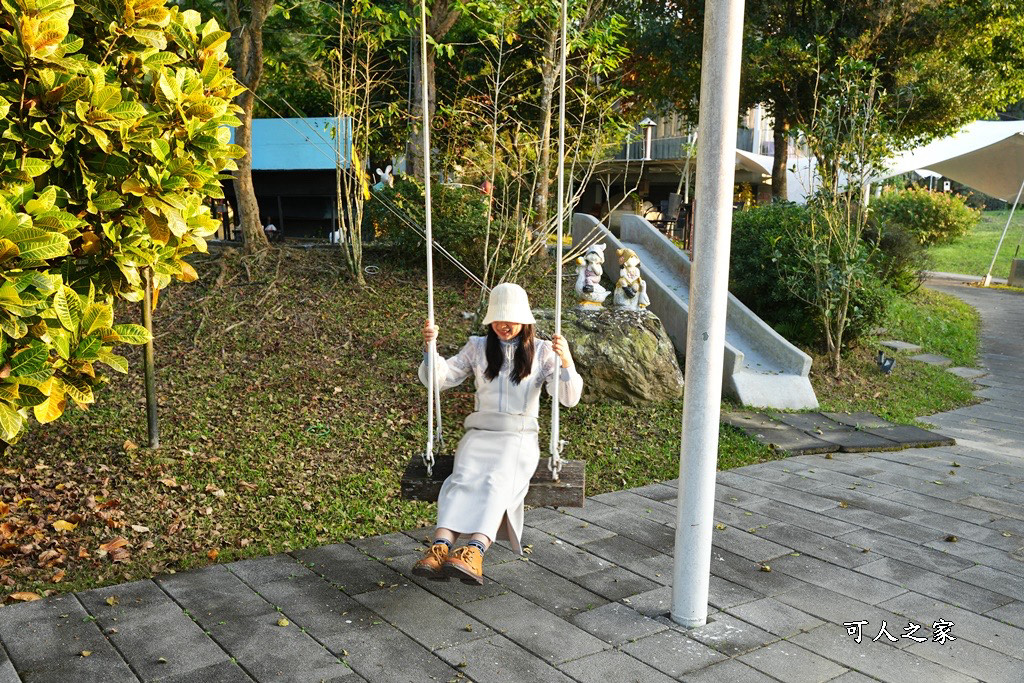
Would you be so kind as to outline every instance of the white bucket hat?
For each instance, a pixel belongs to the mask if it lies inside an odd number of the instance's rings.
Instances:
[[[485,326],[497,321],[504,321],[523,324],[535,324],[535,320],[530,307],[526,291],[519,285],[512,283],[501,283],[493,288],[490,293],[488,309],[483,322]]]

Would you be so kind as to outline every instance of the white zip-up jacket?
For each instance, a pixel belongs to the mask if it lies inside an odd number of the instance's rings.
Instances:
[[[487,364],[485,351],[486,337],[473,335],[456,356],[446,360],[438,354],[435,355],[435,382],[444,390],[461,384],[470,374],[474,375],[476,392],[474,410],[478,412],[497,412],[538,418],[541,387],[546,384],[549,395],[553,395],[555,381],[559,381],[559,402],[566,407],[573,407],[579,402],[583,387],[583,380],[574,367],[560,368],[560,361],[548,340],[534,339],[535,351],[533,366],[530,375],[516,384],[509,378],[518,341],[500,342],[505,359],[499,374],[494,380],[488,380],[485,375]],[[424,386],[428,386],[427,352],[419,369],[419,377]]]

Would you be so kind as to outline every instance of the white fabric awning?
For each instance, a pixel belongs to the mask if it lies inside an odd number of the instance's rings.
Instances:
[[[772,176],[773,156],[758,154],[737,149],[736,156],[737,168],[741,168],[748,171],[768,176]]]
[[[1024,178],[1024,121],[977,121],[967,126],[955,135],[939,139],[895,157],[883,178],[923,169],[937,173],[991,196],[1013,202]]]

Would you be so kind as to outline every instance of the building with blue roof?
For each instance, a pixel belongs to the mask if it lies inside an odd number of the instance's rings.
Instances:
[[[318,117],[316,118],[254,119],[252,123],[252,178],[264,225],[268,219],[287,237],[326,238],[335,228],[337,212],[337,191],[336,170],[339,165],[347,169],[351,164],[351,122],[348,118]],[[231,205],[236,206],[232,182],[225,182],[225,195]]]

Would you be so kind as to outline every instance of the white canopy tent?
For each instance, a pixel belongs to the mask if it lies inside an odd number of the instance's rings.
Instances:
[[[952,136],[939,139],[898,156],[891,163],[885,178],[912,171],[924,170],[934,172],[991,196],[1013,203],[1007,222],[984,280],[986,286],[990,284],[992,270],[1024,187],[1024,121],[976,121]]]
[[[1013,201],[1024,178],[1024,121],[976,121],[954,135],[936,140],[915,149],[907,151],[893,159],[884,178],[922,169],[934,172],[1004,201]]]

